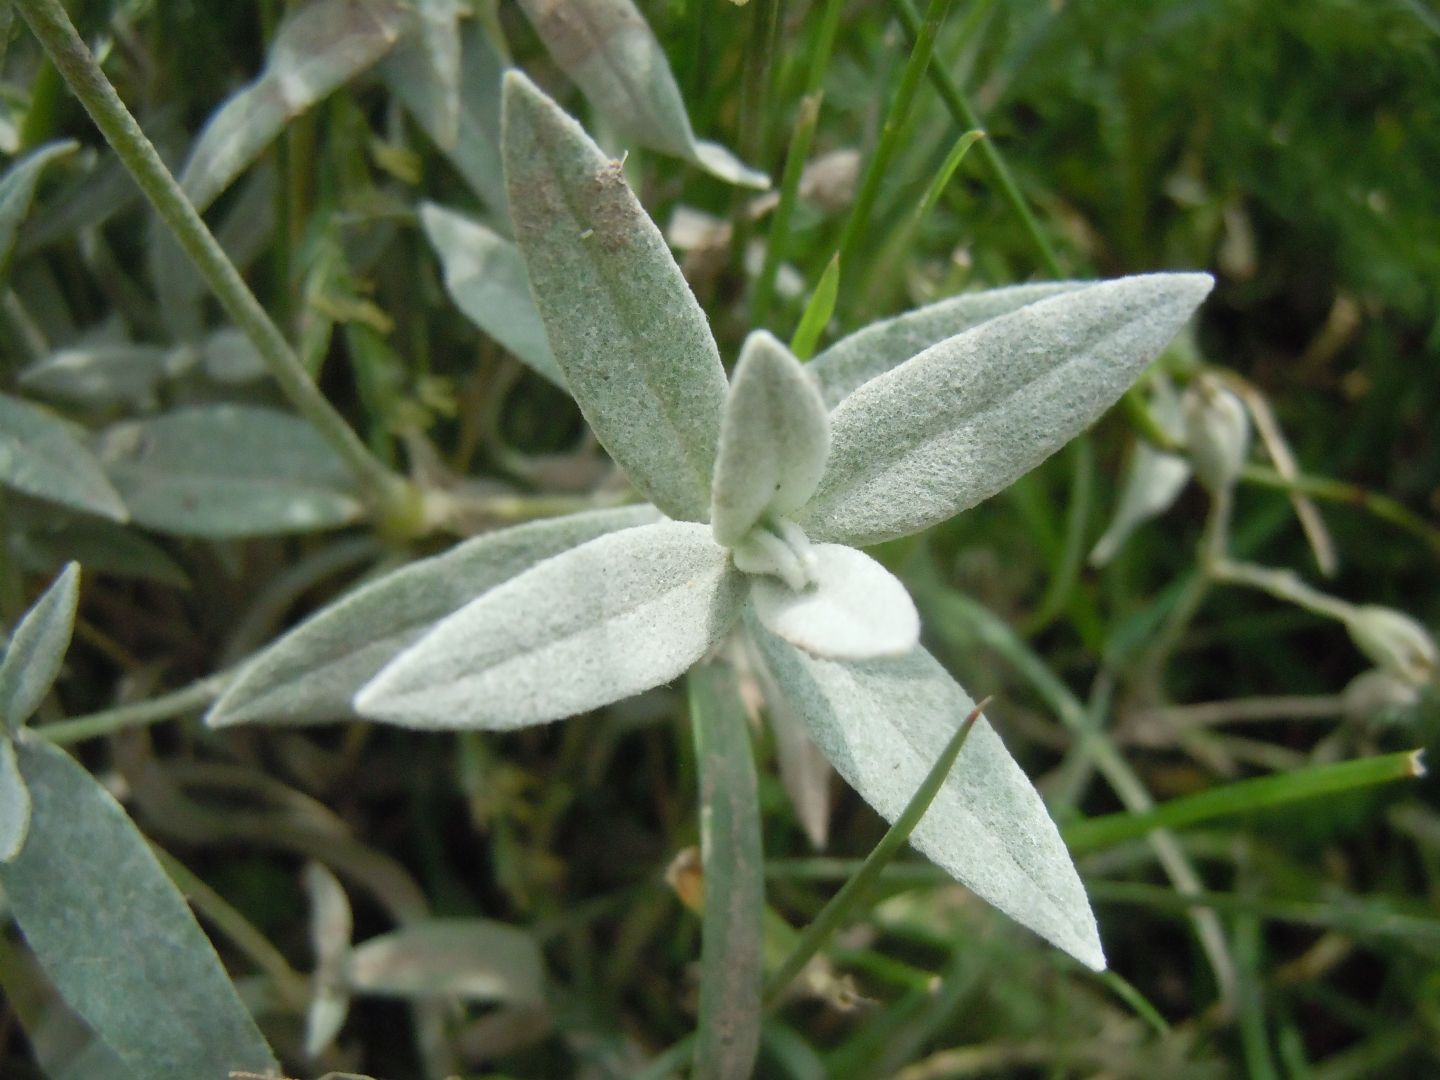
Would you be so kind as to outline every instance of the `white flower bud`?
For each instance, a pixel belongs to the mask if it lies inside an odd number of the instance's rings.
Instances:
[[[1233,485],[1248,455],[1251,434],[1248,414],[1240,398],[1212,376],[1202,375],[1191,382],[1185,393],[1183,404],[1186,446],[1197,478],[1212,492],[1226,490]]]
[[[1377,605],[1367,605],[1358,608],[1346,624],[1355,645],[1381,668],[1413,686],[1422,686],[1434,678],[1440,658],[1433,640],[1427,630],[1415,620],[1396,610]]]
[[[1420,699],[1419,689],[1386,670],[1372,669],[1357,676],[1346,686],[1341,696],[1343,713],[1350,721],[1363,721],[1413,707]]]

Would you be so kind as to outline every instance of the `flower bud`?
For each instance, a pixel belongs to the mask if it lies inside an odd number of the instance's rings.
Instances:
[[[1247,458],[1250,442],[1250,423],[1242,400],[1214,377],[1202,375],[1192,381],[1185,394],[1183,404],[1186,446],[1197,478],[1213,493],[1231,488]]]
[[[1372,669],[1354,677],[1341,694],[1342,709],[1346,718],[1352,721],[1362,721],[1378,717],[1385,718],[1417,704],[1420,698],[1419,689],[1385,669]]]
[[[1415,620],[1396,610],[1377,605],[1367,605],[1358,608],[1347,621],[1347,628],[1356,646],[1381,668],[1413,686],[1422,686],[1434,678],[1440,658],[1433,640],[1427,630]]]

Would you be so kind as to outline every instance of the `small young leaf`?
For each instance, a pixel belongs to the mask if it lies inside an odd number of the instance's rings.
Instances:
[[[24,493],[118,521],[128,521],[128,513],[120,496],[106,476],[100,463],[82,443],[71,425],[20,399],[0,393],[0,483]]]
[[[20,373],[20,384],[39,395],[87,405],[130,405],[152,408],[156,402],[156,390],[163,380],[176,372],[175,361],[184,359],[185,352],[174,352],[154,346],[116,343],[72,347],[61,349],[29,366]]]
[[[0,866],[0,881],[25,939],[62,996],[138,1077],[148,1080],[225,1080],[233,1070],[278,1075],[278,1066],[190,910],[125,812],[96,780],[62,750],[32,736],[19,741],[17,758],[34,803],[28,839],[14,862]]]
[[[768,176],[745,166],[731,152],[714,143],[697,141],[665,53],[633,0],[520,0],[520,5],[559,66],[578,84],[596,110],[625,136],[646,147],[693,162],[729,183],[763,189],[769,187]]]
[[[1088,966],[1100,971],[1106,964],[1084,888],[1056,828],[1037,792],[984,719],[976,724],[953,771],[910,838],[911,845],[992,905]],[[926,651],[918,647],[903,657],[855,662],[819,660],[777,638],[752,618],[746,620],[776,681],[836,770],[888,821],[896,820],[959,724],[975,706],[970,698]]]
[[[11,862],[23,847],[28,832],[32,808],[29,793],[18,767],[14,743],[7,733],[0,735],[0,863]]]
[[[228,538],[312,531],[345,525],[361,516],[363,505],[354,491],[353,475],[328,442],[303,420],[278,410],[240,405],[204,405],[177,409],[156,417],[114,425],[98,437],[98,453],[138,524],[179,535]]]
[[[817,656],[853,660],[905,654],[916,646],[919,636],[919,617],[905,586],[876,561],[856,549],[841,545],[819,544],[812,549],[816,558],[815,585],[797,592],[774,577],[756,576],[751,594],[755,614],[771,632]]]
[[[192,150],[180,178],[181,186],[197,208],[203,210],[267,149],[286,124],[384,56],[412,26],[413,15],[406,5],[392,0],[315,0],[301,7],[277,29],[263,74],[228,100],[209,120]]]
[[[518,71],[505,76],[503,149],[511,215],[550,345],[569,386],[596,435],[640,491],[671,518],[705,521],[727,383],[708,323],[659,232],[627,186],[618,163],[608,160],[577,124]]]
[[[551,721],[605,705],[668,682],[683,673],[730,630],[744,594],[743,576],[730,565],[727,550],[714,543],[707,525],[664,522],[607,535],[542,563],[460,609],[390,663],[354,699],[360,715],[412,727],[510,729]]]
[[[315,961],[311,999],[306,1015],[305,1053],[312,1059],[328,1048],[345,1023],[350,1008],[350,996],[343,985],[343,969],[352,947],[353,913],[342,885],[330,870],[318,862],[309,862],[303,872],[302,879],[311,907],[310,932],[311,948]]]
[[[806,367],[819,383],[827,407],[832,409],[862,384],[904,362],[929,347],[990,320],[1040,300],[1082,287],[1086,282],[1058,282],[1007,287],[952,296],[898,316],[872,324],[848,336],[821,352]]]
[[[651,506],[639,506],[585,513],[531,523],[471,539],[438,556],[412,563],[359,589],[318,612],[253,658],[210,710],[206,722],[216,727],[249,722],[313,722],[354,717],[351,699],[381,668],[438,622],[497,585],[543,561],[607,533],[653,523],[658,516]]]
[[[1036,302],[936,345],[858,388],[832,412],[832,449],[826,474],[814,499],[794,519],[812,538],[866,546],[932,526],[1000,491],[1074,437],[1112,405],[1183,324],[1214,285],[1205,274],[1153,274],[1102,282]]]
[[[715,661],[699,666],[688,677],[691,718],[699,770],[699,812],[704,891],[698,1033],[694,1080],[745,1080],[752,1076],[760,1033],[762,973],[761,927],[764,908],[763,855],[756,775],[746,716],[733,668]]]
[[[417,998],[453,996],[472,1001],[535,1005],[543,1002],[543,961],[536,939],[523,929],[483,918],[435,919],[415,922],[356,946],[350,953],[341,975],[345,985],[353,993]]]
[[[47,144],[37,149],[15,164],[0,179],[0,280],[6,275],[14,248],[17,231],[28,215],[41,172],[51,162],[74,151],[78,144],[71,140]]]
[[[20,620],[0,661],[0,718],[11,732],[18,730],[38,709],[59,673],[70,642],[78,602],[80,567],[71,562],[56,580]]]
[[[499,226],[508,230],[509,221],[504,179],[500,158],[500,111],[502,64],[487,40],[479,19],[460,34],[460,97],[453,144],[447,144],[450,134],[450,90],[443,73],[433,69],[424,40],[407,39],[384,60],[378,70],[388,89],[436,143],[477,196],[483,200]]]
[[[492,337],[523,362],[556,385],[565,388],[565,379],[551,352],[545,329],[532,299],[524,263],[516,246],[485,226],[441,206],[425,202],[420,209],[420,218],[428,239],[441,259],[446,290],[463,313],[480,329]]]
[[[724,410],[715,470],[710,522],[719,543],[733,545],[767,514],[785,515],[805,504],[814,492],[824,470],[829,448],[829,424],[825,407],[815,387],[796,358],[768,332],[758,330],[747,337],[734,372]]]

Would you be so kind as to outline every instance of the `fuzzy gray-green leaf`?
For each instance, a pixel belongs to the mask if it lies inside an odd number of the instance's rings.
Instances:
[[[814,499],[795,518],[812,538],[862,546],[913,533],[944,520],[1005,488],[1087,427],[1120,396],[1181,327],[1214,284],[1205,274],[1152,274],[1097,283],[1030,304],[931,347],[897,367],[866,382],[831,413],[832,445],[828,468]]]
[[[460,609],[399,656],[358,694],[354,703],[360,715],[412,727],[510,729],[552,721],[626,698],[679,677],[730,630],[744,594],[743,576],[730,565],[727,550],[714,543],[707,525],[664,522],[606,535],[542,563]]]
[[[769,187],[769,177],[749,168],[721,145],[696,140],[684,103],[662,47],[632,0],[520,0],[520,4],[559,66],[578,84],[596,110],[625,137],[647,147],[693,162],[727,182],[761,189]]]
[[[0,734],[0,863],[12,861],[23,846],[29,827],[32,807],[29,793],[18,767],[14,743],[8,734]]]
[[[156,390],[164,379],[177,371],[178,363],[183,363],[186,354],[148,345],[121,342],[67,347],[56,351],[24,369],[19,376],[23,387],[40,395],[85,405],[103,406],[126,405],[152,408],[156,401]]]
[[[657,229],[626,184],[619,163],[610,161],[571,118],[517,71],[505,79],[503,148],[512,221],[552,350],[572,392],[599,439],[641,492],[670,517],[701,522],[706,519],[726,381],[717,349],[705,317]]]
[[[548,558],[611,532],[653,523],[658,516],[652,507],[641,506],[577,514],[528,524],[471,539],[438,556],[415,562],[368,584],[328,606],[276,641],[251,661],[211,709],[206,721],[214,726],[253,722],[311,722],[354,717],[351,699],[386,664],[433,626],[482,594]]]
[[[1013,286],[957,295],[864,327],[824,350],[809,363],[808,369],[817,380],[827,407],[833,409],[849,394],[869,380],[893,368],[935,344],[989,320],[1033,303],[1084,286],[1084,282],[1056,282]]]
[[[913,846],[986,901],[1091,968],[1104,969],[1104,956],[1085,890],[1057,830],[1037,792],[983,717],[975,726],[950,776],[909,839]],[[813,738],[837,770],[884,819],[894,822],[974,703],[936,661],[920,647],[902,657],[855,662],[820,660],[770,634],[752,618],[746,620],[781,692],[807,724]]]
[[[309,424],[287,413],[267,408],[233,405],[206,405],[181,408],[152,418],[113,425],[98,438],[98,452],[137,524],[179,535],[225,538],[303,532],[336,527],[356,520],[364,512],[350,471],[332,448]]]
[[[0,483],[26,494],[119,521],[127,521],[128,513],[119,494],[106,476],[101,464],[77,436],[78,429],[21,399],[0,393]]]
[[[532,299],[524,263],[516,245],[480,223],[436,204],[423,203],[419,212],[424,231],[441,260],[447,292],[470,321],[542,376],[564,389],[566,381],[551,351],[544,326]]]
[[[772,576],[757,576],[752,585],[752,606],[759,619],[771,632],[814,655],[835,659],[859,659],[906,654],[917,645],[920,627],[918,614],[904,585],[875,560],[853,548],[842,545],[821,544],[813,546],[815,583],[798,592]]]
[[[38,709],[59,673],[70,642],[78,602],[80,567],[72,561],[20,621],[0,661],[0,717],[10,731],[18,730]]]
[[[384,56],[412,26],[413,15],[404,4],[390,0],[315,0],[298,8],[276,31],[263,74],[228,100],[210,119],[194,146],[179,180],[187,195],[198,208],[203,210],[264,152],[286,124]]]
[[[29,835],[19,855],[8,865],[0,865],[0,881],[25,939],[60,994],[123,1061],[143,1080],[225,1080],[234,1070],[270,1074],[279,1068],[190,910],[125,812],[95,779],[62,750],[32,736],[17,745],[19,764],[34,803]]]
[[[768,332],[756,331],[747,338],[734,371],[722,419],[710,518],[718,542],[733,546],[766,514],[785,515],[803,505],[812,496],[824,470],[829,447],[829,422],[822,399],[798,360]]]
[[[73,152],[78,144],[70,140],[43,145],[11,167],[0,180],[0,280],[6,275],[14,248],[17,231],[28,215],[41,173],[46,166],[58,158]]]
[[[351,951],[340,972],[343,983],[352,993],[417,998],[452,996],[471,1001],[534,1005],[543,1001],[543,962],[538,944],[532,935],[521,928],[482,918],[437,918],[414,922],[395,931],[363,942]]]

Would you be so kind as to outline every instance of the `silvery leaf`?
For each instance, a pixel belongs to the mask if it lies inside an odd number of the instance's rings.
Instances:
[[[179,178],[182,188],[197,208],[203,210],[267,149],[286,124],[374,63],[390,50],[410,27],[413,16],[407,5],[393,0],[313,0],[292,13],[276,31],[263,74],[228,100],[209,120],[198,139]]]
[[[658,516],[652,507],[639,506],[577,514],[531,523],[473,538],[439,555],[406,566],[364,586],[311,616],[252,659],[209,711],[206,722],[215,727],[248,722],[314,722],[355,716],[350,700],[380,669],[433,626],[482,594],[548,558],[610,532],[653,523]]]
[[[419,208],[421,221],[428,239],[441,259],[446,290],[463,313],[478,327],[538,373],[564,389],[565,381],[551,351],[544,327],[532,298],[524,264],[516,245],[480,223],[436,204],[426,203]]]
[[[808,502],[821,478],[829,448],[829,421],[821,397],[798,360],[767,331],[756,331],[747,338],[734,371],[723,414],[715,469],[710,520],[718,542],[733,545],[767,514],[785,515]]]
[[[916,646],[919,636],[919,617],[905,586],[873,559],[858,550],[842,545],[822,544],[813,546],[815,584],[797,592],[775,577],[755,576],[750,597],[757,617],[772,633],[816,656],[854,660],[906,654]]]
[[[727,383],[708,323],[659,232],[626,184],[619,163],[608,160],[577,124],[521,74],[512,70],[505,78],[503,147],[512,221],[551,347],[573,395],[602,444],[646,497],[670,517],[701,522],[709,512],[710,486]]]
[[[356,710],[363,716],[412,727],[510,729],[551,721],[605,705],[670,681],[684,672],[729,631],[744,595],[743,576],[730,565],[727,550],[714,543],[707,525],[664,522],[607,535],[543,562],[457,611],[389,664],[355,697]]]
[[[206,375],[212,380],[222,383],[242,383],[257,380],[266,376],[267,370],[265,363],[252,341],[240,329],[229,327],[210,334],[204,342],[200,350],[201,359]]]
[[[443,73],[433,69],[424,40],[407,39],[380,64],[379,73],[389,90],[416,119],[490,211],[508,225],[504,178],[500,160],[500,106],[502,66],[478,20],[459,35],[460,49],[459,113],[455,117],[455,136],[453,144],[446,145],[450,135],[450,91]]]
[[[0,662],[0,717],[10,731],[18,730],[38,709],[58,675],[70,643],[78,603],[80,567],[71,562],[47,590],[23,616],[12,634]]]
[[[343,887],[333,873],[321,863],[311,861],[305,867],[301,878],[310,903],[310,937],[315,966],[312,981],[312,997],[306,1013],[305,1053],[312,1058],[318,1056],[334,1041],[348,1016],[350,997],[342,982],[343,968],[351,948],[353,925],[353,913]]]
[[[1103,970],[1105,960],[1084,887],[1040,797],[984,718],[976,723],[949,778],[910,837],[910,844],[986,901],[1091,968]],[[918,647],[903,657],[851,662],[818,659],[780,640],[752,619],[747,621],[782,693],[805,720],[815,740],[837,770],[884,819],[894,822],[974,703],[930,654]]]
[[[109,793],[63,750],[31,736],[17,745],[19,765],[34,802],[28,838],[14,862],[0,865],[0,882],[26,941],[59,993],[137,1076],[155,1080],[225,1080],[233,1070],[278,1075],[278,1066],[185,901],[156,859],[147,842]]]
[[[523,929],[483,918],[432,919],[411,923],[393,932],[366,941],[351,950],[341,976],[346,986],[355,993],[415,998],[453,996],[472,1001],[535,1005],[543,1002],[543,960],[536,939]]]
[[[185,354],[153,346],[124,343],[77,345],[61,349],[22,370],[20,377],[21,385],[41,395],[87,405],[131,404],[152,408],[156,401],[156,390],[163,380],[176,372],[177,360],[182,362]]]
[[[8,734],[0,734],[0,864],[14,859],[24,845],[29,826],[32,808],[29,793],[18,767],[14,743]]]
[[[596,110],[622,134],[642,145],[695,163],[728,183],[764,189],[770,187],[767,175],[748,168],[723,146],[696,140],[678,87],[661,46],[632,0],[520,0],[520,4],[559,66],[578,84]]]
[[[816,496],[794,519],[813,538],[863,546],[913,533],[944,520],[1005,488],[1087,427],[1118,398],[1179,329],[1209,291],[1214,281],[1205,274],[1150,274],[1097,283],[1022,307],[931,347],[852,392],[831,414],[832,444],[829,464]]]
[[[20,399],[0,393],[0,483],[24,493],[118,521],[128,520],[128,512],[119,494],[106,476],[100,463],[77,435],[78,430],[55,416]]]
[[[47,144],[37,149],[9,168],[0,180],[0,276],[7,270],[14,247],[17,231],[28,215],[41,173],[46,166],[58,158],[72,153],[79,145],[71,140]]]
[[[289,414],[267,408],[233,405],[205,405],[181,408],[156,417],[117,424],[105,430],[97,440],[98,453],[137,524],[179,535],[226,538],[310,531],[336,527],[358,519],[364,511],[350,471],[329,444],[309,424]]]
[[[1005,287],[957,295],[864,327],[821,352],[807,366],[819,385],[827,407],[833,409],[848,395],[869,380],[893,368],[935,344],[955,336],[990,319],[1003,315],[1040,300],[1086,286],[1085,282],[1053,282]]]

